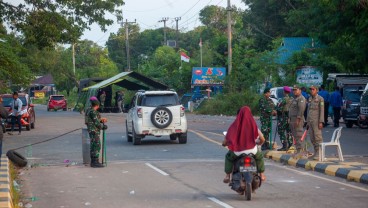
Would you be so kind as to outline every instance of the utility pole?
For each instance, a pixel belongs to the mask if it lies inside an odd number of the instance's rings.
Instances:
[[[231,22],[231,7],[230,0],[228,0],[227,3],[227,20],[228,44],[228,72],[229,76],[231,74],[232,66],[232,41]]]
[[[179,35],[178,30],[178,21],[181,20],[181,17],[177,17],[175,18],[176,24],[176,48],[179,48],[178,40],[179,38],[177,37],[179,37],[178,33]]]
[[[75,44],[73,41],[72,48],[72,57],[73,69],[74,77],[75,75]]]
[[[160,22],[164,22],[164,45],[167,45],[166,32],[166,21],[170,19],[167,17],[163,17],[162,20],[158,21]]]
[[[128,22],[128,21],[126,18],[125,25],[125,31],[126,45],[126,49],[127,63],[127,67],[126,71],[131,71],[130,66],[130,57],[129,40],[129,24],[137,23],[135,19],[134,22]],[[122,28],[124,26],[124,22],[122,22],[121,24]]]

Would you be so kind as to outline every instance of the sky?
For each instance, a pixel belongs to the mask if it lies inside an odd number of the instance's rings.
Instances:
[[[208,5],[215,5],[227,8],[227,0],[124,0],[125,5],[117,9],[122,9],[124,21],[132,22],[136,21],[142,30],[149,29],[156,29],[164,26],[163,22],[158,22],[164,18],[170,18],[166,23],[167,27],[176,28],[176,23],[174,19],[176,17],[181,17],[179,23],[179,31],[189,31],[196,27],[201,25],[201,24],[198,18],[199,11]],[[116,17],[111,14],[106,14],[107,18],[114,20],[114,24],[106,27],[107,31],[103,33],[97,24],[91,24],[91,30],[86,30],[81,38],[82,40],[86,39],[94,41],[100,46],[104,46],[109,37],[110,33],[116,33],[121,26],[121,23],[117,22]],[[231,5],[234,5],[238,8],[245,9],[245,6],[242,0],[230,0]],[[3,0],[16,6],[20,3],[24,3],[24,0]]]
[[[227,7],[227,0],[125,0],[125,5],[121,7],[123,14],[124,21],[132,22],[136,21],[142,30],[149,29],[156,29],[164,26],[163,22],[158,22],[164,18],[170,18],[166,23],[167,27],[176,28],[176,23],[174,19],[176,17],[181,17],[181,20],[178,22],[180,31],[188,31],[201,24],[198,18],[199,11],[208,5],[217,5],[223,7]],[[106,33],[102,32],[98,25],[92,25],[90,30],[85,31],[81,39],[88,39],[94,41],[100,46],[104,46],[109,37],[110,33],[116,33],[121,26],[113,15],[106,15],[110,18],[114,20],[114,24],[107,27]],[[241,9],[245,9],[244,3],[240,0],[230,0],[231,4]]]

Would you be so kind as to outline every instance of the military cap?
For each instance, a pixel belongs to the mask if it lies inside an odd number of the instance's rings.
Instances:
[[[291,91],[290,87],[286,86],[284,86],[283,89],[284,91],[290,93]]]
[[[263,94],[264,92],[264,94],[270,92],[270,88],[268,87],[267,86],[264,90]]]
[[[314,88],[315,89],[318,91],[319,90],[319,86],[315,85],[312,85],[308,88],[310,89]]]
[[[295,85],[294,84],[293,89],[301,89],[301,86],[297,85]]]

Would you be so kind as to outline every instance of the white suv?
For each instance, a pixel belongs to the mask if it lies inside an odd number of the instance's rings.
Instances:
[[[185,114],[185,108],[179,103],[179,99],[177,93],[173,91],[143,91],[139,90],[132,99],[127,116],[126,123],[126,136],[128,142],[133,142],[134,145],[139,145],[144,137],[149,135],[156,136],[170,136],[170,140],[175,140],[178,138],[180,144],[185,144],[187,141],[187,120]]]

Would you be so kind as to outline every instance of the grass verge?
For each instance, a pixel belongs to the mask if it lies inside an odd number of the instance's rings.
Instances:
[[[17,167],[15,167],[9,160],[9,166],[10,182],[9,180],[10,186],[10,193],[13,206],[13,208],[17,208],[19,207],[18,205],[20,201],[20,192],[19,187],[15,187],[13,181],[17,179],[18,177],[18,171]]]

